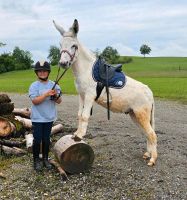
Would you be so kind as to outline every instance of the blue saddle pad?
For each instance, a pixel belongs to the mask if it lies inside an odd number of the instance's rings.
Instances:
[[[109,79],[108,80],[108,87],[110,87],[114,88],[119,89],[124,87],[126,83],[126,78],[124,73],[123,72],[115,71],[113,76]],[[101,82],[105,87],[106,85],[106,80],[103,80],[100,75],[100,71],[99,68],[101,67],[101,63],[99,59],[97,59],[93,66],[92,71],[92,75],[93,79],[97,82]]]

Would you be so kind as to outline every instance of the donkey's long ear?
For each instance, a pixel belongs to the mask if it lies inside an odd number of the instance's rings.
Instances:
[[[71,32],[72,30],[74,34],[77,35],[77,34],[79,30],[79,26],[78,21],[79,20],[75,19],[73,24],[71,28],[70,27]]]
[[[59,31],[62,36],[63,36],[63,35],[65,32],[65,30],[63,29],[64,28],[55,23],[54,19],[53,21],[54,25],[57,30]]]

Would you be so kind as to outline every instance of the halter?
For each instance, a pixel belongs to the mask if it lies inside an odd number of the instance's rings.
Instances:
[[[75,50],[73,54],[72,54],[67,50],[66,49],[61,51],[61,56],[62,54],[63,53],[67,53],[69,55],[70,59],[71,63],[72,62],[75,56],[75,54],[78,48],[75,44],[74,46]]]
[[[74,61],[72,60],[74,59],[76,50],[75,51],[72,55],[68,50],[62,50],[61,53],[62,56],[62,53],[67,53],[70,57],[70,61]]]

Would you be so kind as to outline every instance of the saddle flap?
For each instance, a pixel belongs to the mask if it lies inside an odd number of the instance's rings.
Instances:
[[[99,74],[101,79],[106,80],[106,79],[110,80],[115,74],[115,70],[106,64],[105,63],[99,67]]]

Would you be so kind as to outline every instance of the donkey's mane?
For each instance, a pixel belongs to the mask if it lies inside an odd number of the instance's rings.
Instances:
[[[83,45],[82,44],[81,42],[78,42],[80,50],[83,52],[87,59],[88,58],[94,60],[96,59],[96,57],[94,53]]]

